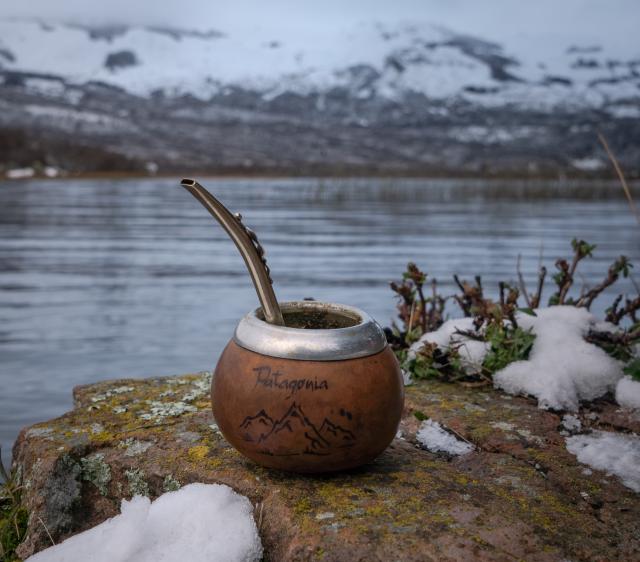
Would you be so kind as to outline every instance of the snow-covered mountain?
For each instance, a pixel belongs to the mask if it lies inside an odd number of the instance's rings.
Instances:
[[[571,39],[521,38],[506,45],[425,23],[387,25],[368,23],[315,36],[293,30],[281,38],[259,29],[241,33],[228,30],[192,31],[166,27],[88,26],[19,20],[0,20],[0,126],[25,130],[52,143],[56,132],[74,132],[80,144],[105,148],[109,153],[122,154],[123,139],[147,139],[142,147],[128,147],[126,158],[213,168],[212,157],[222,166],[287,167],[295,163],[361,165],[379,162],[383,149],[377,136],[385,131],[389,138],[386,160],[394,168],[431,168],[435,159],[420,154],[438,147],[451,147],[445,168],[472,160],[476,169],[483,160],[478,147],[531,144],[531,162],[535,162],[536,143],[547,145],[556,127],[556,140],[593,132],[596,127],[609,127],[617,140],[637,137],[634,122],[640,118],[640,51]],[[315,145],[315,154],[286,157],[269,147],[279,126],[283,135],[308,137],[307,151]],[[559,159],[575,167],[595,167],[593,154],[577,145]],[[197,145],[215,140],[207,158]],[[375,151],[350,146],[368,142]],[[171,136],[162,126],[173,121]],[[459,152],[465,146],[477,156]],[[216,140],[216,129],[224,135]]]
[[[30,21],[0,21],[0,66],[4,73],[19,72],[60,77],[70,84],[81,85],[93,81],[113,85],[142,97],[161,92],[171,96],[188,94],[205,101],[231,87],[260,92],[266,100],[288,92],[305,95],[343,87],[359,99],[377,96],[396,100],[409,92],[425,95],[429,99],[454,101],[457,97],[473,103],[496,105],[508,103],[549,108],[559,104],[570,106],[614,106],[612,112],[639,115],[637,101],[640,90],[640,53],[612,53],[597,45],[576,45],[569,40],[562,46],[536,45],[528,52],[523,52],[523,45],[505,46],[426,24],[408,24],[391,27],[373,24],[363,24],[354,29],[338,30],[316,42],[305,36],[288,35],[286,42],[266,33],[237,36],[220,31],[198,32],[167,28],[114,26],[95,28],[72,25],[53,25]]]

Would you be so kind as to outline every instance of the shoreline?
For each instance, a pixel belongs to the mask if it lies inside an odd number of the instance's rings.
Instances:
[[[191,170],[174,173],[170,171],[153,174],[141,171],[119,172],[80,172],[60,173],[54,176],[43,174],[34,174],[29,176],[17,177],[0,176],[0,182],[21,182],[33,180],[46,180],[57,181],[61,180],[112,179],[120,180],[137,179],[167,179],[189,177],[213,179],[245,179],[250,180],[273,179],[380,179],[421,180],[476,180],[491,181],[502,180],[525,181],[549,181],[558,182],[583,180],[590,182],[619,182],[613,169],[608,173],[543,173],[531,174],[471,172],[463,172],[453,173],[445,171],[404,172],[356,171],[320,171],[304,170],[299,172],[280,170],[258,170],[249,172],[234,170]],[[640,177],[629,174],[627,180],[631,185],[640,184]]]

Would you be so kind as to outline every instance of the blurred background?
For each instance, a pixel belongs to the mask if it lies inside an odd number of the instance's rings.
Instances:
[[[544,0],[527,4],[501,0],[434,0],[282,2],[182,0],[94,3],[72,0],[32,0],[0,4],[0,437],[5,461],[20,427],[58,415],[71,407],[71,387],[101,379],[175,374],[212,368],[239,318],[258,304],[242,261],[217,225],[177,184],[182,175],[194,175],[257,232],[265,248],[280,299],[312,297],[361,306],[386,326],[394,316],[394,300],[387,282],[399,277],[410,259],[438,280],[445,293],[453,291],[452,275],[481,275],[489,292],[515,277],[518,255],[524,277],[533,287],[539,264],[570,256],[573,236],[598,245],[594,256],[581,270],[581,286],[594,285],[620,253],[639,262],[640,230],[597,134],[602,132],[624,169],[637,200],[640,159],[640,5],[634,0]],[[637,292],[632,277],[619,286]]]

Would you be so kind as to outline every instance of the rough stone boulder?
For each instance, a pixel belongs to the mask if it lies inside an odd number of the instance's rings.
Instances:
[[[566,449],[559,415],[538,409],[532,400],[510,397],[489,388],[477,389],[439,383],[420,383],[407,388],[406,406],[399,436],[374,463],[351,472],[317,477],[299,476],[266,470],[243,458],[225,441],[214,422],[208,401],[209,376],[201,374],[177,377],[104,382],[74,389],[75,409],[61,417],[23,430],[14,448],[14,466],[24,486],[23,499],[30,513],[28,535],[18,552],[24,557],[88,528],[118,513],[121,499],[140,493],[153,497],[191,482],[224,483],[250,498],[265,549],[265,561],[421,561],[480,560],[495,561],[640,560],[640,496],[622,485],[615,477],[584,467]],[[475,445],[475,452],[456,457],[428,452],[417,445],[418,413],[428,416]],[[603,400],[581,415],[584,427],[639,429],[639,424]]]

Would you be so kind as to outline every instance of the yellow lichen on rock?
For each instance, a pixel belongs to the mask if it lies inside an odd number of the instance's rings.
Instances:
[[[209,447],[205,445],[199,445],[197,446],[191,447],[188,451],[187,455],[190,461],[195,462],[201,461],[206,458],[209,452]]]

